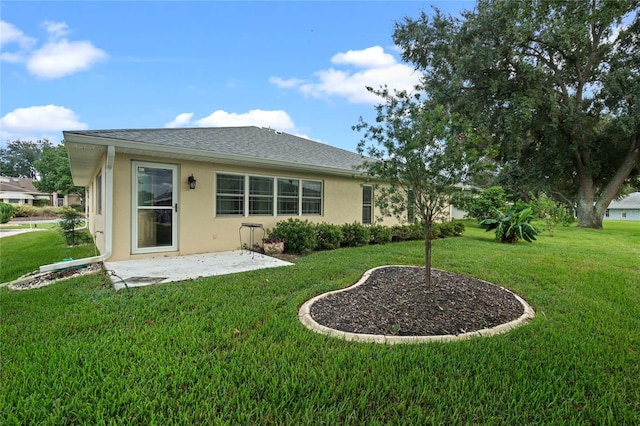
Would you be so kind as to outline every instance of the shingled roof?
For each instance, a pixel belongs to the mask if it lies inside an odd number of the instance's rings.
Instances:
[[[615,200],[611,202],[608,208],[611,209],[640,209],[640,192],[634,192],[619,200]]]
[[[246,127],[187,128],[137,129],[70,131],[64,131],[65,140],[74,139],[73,136],[82,136],[135,143],[139,149],[154,151],[162,147],[170,147],[183,149],[195,154],[199,152],[204,156],[218,155],[231,156],[250,161],[252,159],[269,160],[279,163],[286,163],[354,172],[354,167],[362,163],[364,157],[355,153],[294,135],[254,126]]]

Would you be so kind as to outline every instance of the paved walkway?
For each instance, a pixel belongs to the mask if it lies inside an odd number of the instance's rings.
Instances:
[[[51,229],[49,228],[39,228],[36,226],[40,223],[56,223],[60,219],[46,219],[42,220],[19,220],[21,221],[12,220],[6,224],[0,227],[0,238],[5,237],[16,235],[23,233],[42,230]],[[16,226],[19,225],[31,225],[31,228],[11,229],[4,229],[4,226]]]
[[[246,251],[232,251],[228,252],[211,253],[168,257],[162,257],[121,261],[104,262],[106,268],[110,273],[114,288],[118,290],[128,287],[137,287],[212,276],[243,272],[260,269],[292,265],[291,263],[267,256]]]
[[[39,228],[23,229],[4,229],[0,228],[0,238],[7,237],[20,234],[23,233],[35,231],[46,230],[44,229]]]

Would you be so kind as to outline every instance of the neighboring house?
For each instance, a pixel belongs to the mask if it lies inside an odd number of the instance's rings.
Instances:
[[[37,200],[45,200],[50,201],[50,195],[35,189],[32,178],[12,177],[8,177],[0,176],[0,202],[18,205],[28,205],[33,206],[35,201],[37,205]]]
[[[51,194],[52,205],[56,207],[63,207],[82,204],[82,199],[80,195],[75,193],[66,194],[56,193]]]
[[[640,192],[634,192],[619,200],[612,201],[606,211],[604,219],[607,220],[619,220],[640,221]]]
[[[375,190],[353,169],[364,160],[360,155],[324,144],[270,129],[251,127],[63,131],[75,186],[85,186],[89,228],[104,259],[119,260],[162,255],[178,255],[235,250],[250,244],[252,230],[257,243],[264,235],[263,229],[273,228],[277,222],[290,218],[337,224],[359,222],[372,223],[379,213],[374,206]],[[385,224],[395,224],[395,220],[388,218]]]
[[[453,205],[449,205],[449,220],[459,219],[463,219],[468,216],[468,212],[457,207]],[[480,191],[480,188],[471,185],[459,184],[454,185],[461,190],[463,194],[472,194],[476,191]]]

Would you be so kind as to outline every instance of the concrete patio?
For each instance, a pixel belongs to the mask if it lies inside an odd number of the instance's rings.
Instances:
[[[171,256],[132,260],[108,262],[104,262],[105,268],[109,271],[110,277],[116,291],[126,288],[138,287],[205,277],[221,275],[292,265],[291,263],[257,253],[240,250],[228,252],[210,253],[180,256]]]

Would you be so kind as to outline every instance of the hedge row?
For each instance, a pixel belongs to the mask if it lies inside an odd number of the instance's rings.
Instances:
[[[62,207],[54,207],[50,206],[38,207],[29,205],[19,204],[12,204],[13,208],[13,216],[18,218],[23,217],[51,217],[60,215]],[[71,208],[80,213],[84,213],[84,206],[80,205],[72,205]]]
[[[391,227],[380,225],[364,225],[357,222],[340,225],[325,223],[315,224],[306,220],[302,220],[295,218],[291,218],[279,222],[268,233],[269,237],[266,241],[284,241],[284,249],[286,253],[306,254],[314,250],[330,250],[342,247],[356,247],[371,244],[386,244],[392,242],[424,239],[424,228],[421,224],[405,225],[398,225]],[[465,225],[461,222],[448,222],[446,223],[434,223],[432,227],[432,239],[463,235]]]

